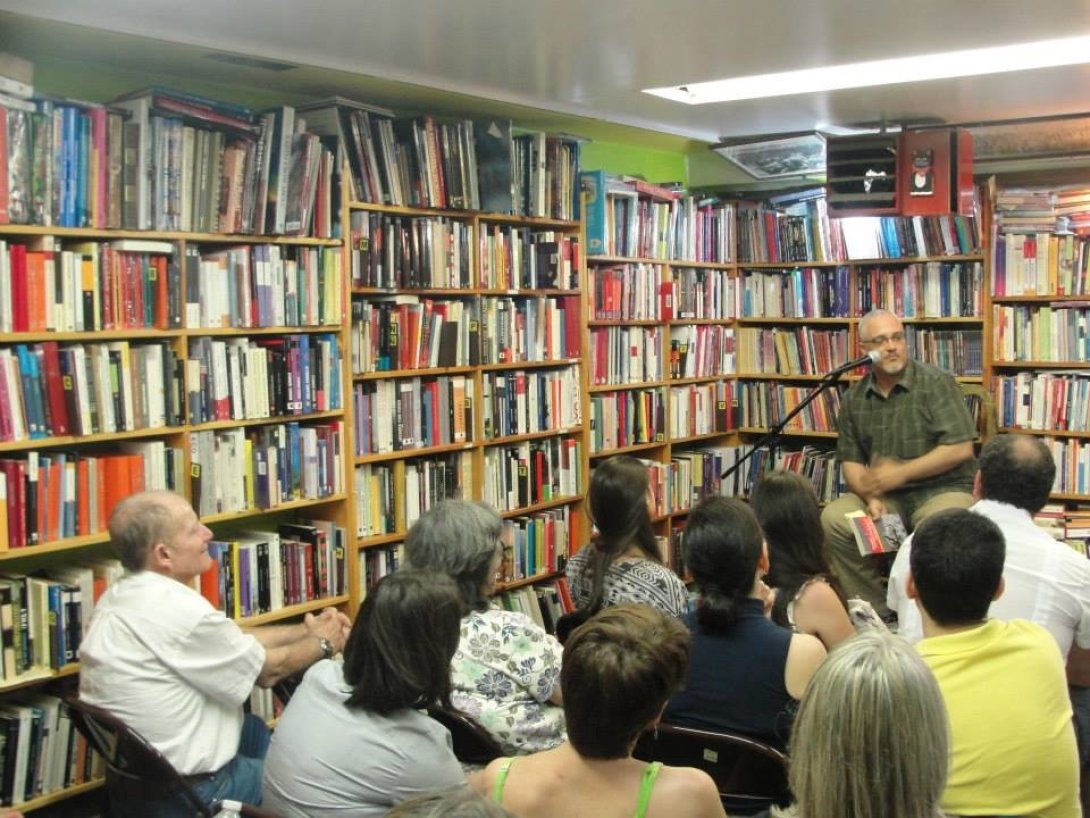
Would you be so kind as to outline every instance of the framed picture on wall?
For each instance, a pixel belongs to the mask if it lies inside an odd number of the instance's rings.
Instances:
[[[825,175],[825,139],[820,133],[806,133],[779,138],[739,141],[724,141],[712,146],[713,150],[739,167],[750,175],[758,179],[772,179],[796,176]]]

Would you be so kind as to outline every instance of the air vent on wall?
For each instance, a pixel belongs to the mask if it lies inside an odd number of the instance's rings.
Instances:
[[[297,69],[296,65],[288,63],[242,55],[223,53],[213,53],[205,55],[207,59],[234,65],[275,72],[283,72]]]

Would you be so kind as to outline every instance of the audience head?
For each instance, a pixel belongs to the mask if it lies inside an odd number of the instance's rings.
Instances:
[[[945,785],[948,763],[948,729],[943,698],[932,673],[912,646],[892,635],[875,630],[857,635],[832,651],[810,681],[794,722],[791,745],[789,777],[800,815],[811,818],[934,818],[941,815],[938,804]]]
[[[748,505],[737,499],[713,496],[700,501],[689,514],[684,536],[684,550],[686,563],[701,593],[697,616],[700,627],[707,633],[723,633],[740,617],[742,603],[752,594],[763,557],[764,543],[763,534],[756,517]]]
[[[212,560],[208,553],[208,544],[213,534],[201,522],[189,503],[183,496],[167,491],[145,491],[126,497],[117,504],[111,514],[108,525],[112,544],[126,570],[133,572],[150,570],[187,582],[211,568]]]
[[[999,434],[988,440],[981,449],[979,460],[979,493],[982,498],[1009,504],[1031,513],[1036,513],[1045,505],[1052,490],[1056,469],[1052,455],[1047,445],[1038,437],[1019,434]]]
[[[949,509],[932,514],[916,528],[911,545],[909,593],[915,597],[929,617],[939,626],[952,627],[974,624],[985,619],[990,605],[1000,591],[1005,555],[1005,542],[1002,532],[994,522],[974,512],[962,509]]]
[[[514,814],[500,805],[477,794],[471,787],[463,786],[414,797],[402,802],[387,812],[385,818],[516,818]]]
[[[494,588],[495,578],[502,556],[502,520],[495,510],[485,504],[459,500],[446,500],[425,511],[406,534],[405,549],[408,564],[413,568],[435,571],[446,574],[455,580],[468,610],[486,610]]]
[[[344,647],[344,678],[353,690],[345,705],[383,714],[407,708],[422,708],[434,703],[450,706],[451,680],[450,664],[459,643],[462,602],[457,586],[448,576],[430,571],[403,570],[383,578],[368,592]]]
[[[646,558],[661,562],[661,558],[655,539],[648,507],[649,477],[648,467],[633,456],[619,455],[607,459],[596,466],[592,473],[588,498],[590,514],[598,533],[594,541],[590,571],[592,586],[590,607],[594,608],[601,602],[605,574],[612,563],[631,546],[636,546]]]
[[[561,675],[561,686],[568,737],[573,748],[584,758],[615,759],[628,756],[641,732],[658,718],[670,697],[679,690],[688,667],[690,640],[688,629],[677,619],[649,606],[630,603],[607,607],[572,632],[564,646]]]
[[[821,523],[821,510],[811,482],[800,474],[788,471],[775,471],[768,474],[759,482],[751,499],[751,504],[768,545],[770,566],[767,582],[771,587],[785,587],[796,586],[811,576],[831,574],[824,533]]]

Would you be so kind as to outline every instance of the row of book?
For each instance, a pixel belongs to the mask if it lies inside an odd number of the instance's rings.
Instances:
[[[653,326],[597,326],[590,329],[591,361],[591,381],[593,385],[622,384],[636,384],[662,381],[663,375],[664,353],[662,347],[663,329]]]
[[[582,441],[572,437],[555,437],[544,439],[490,447],[484,450],[482,500],[498,509],[517,509],[579,494],[585,484],[581,472]]]
[[[802,475],[810,481],[820,502],[825,503],[830,502],[849,490],[844,482],[840,464],[835,455],[835,450],[812,446],[804,446],[798,449],[762,447],[754,451],[745,467],[739,470],[742,481],[734,486],[734,494],[748,496],[764,474],[774,470],[791,471]]]
[[[806,318],[847,318],[851,313],[851,268],[843,266],[834,268],[797,267],[771,271],[743,269],[740,290],[741,305],[738,314],[743,317]]]
[[[1008,187],[997,190],[994,203],[994,216],[997,227],[1005,234],[1064,232],[1090,226],[1090,191],[1083,186],[1069,185],[1049,188],[1022,188]]]
[[[61,698],[55,695],[35,692],[20,694],[6,700],[0,711],[0,805],[17,807],[27,801],[85,783],[102,779],[105,773],[105,764],[101,756],[92,751],[86,740],[73,725]]]
[[[743,428],[768,428],[778,424],[800,405],[811,393],[811,387],[764,381],[740,381],[737,386],[738,404],[738,425]],[[787,423],[785,432],[837,432],[836,419],[839,411],[841,387],[824,390]]]
[[[703,498],[720,494],[723,486],[721,475],[734,464],[741,449],[735,446],[707,446],[696,449],[671,451],[671,462],[661,463],[651,460],[642,460],[648,469],[652,501],[652,515],[664,516],[686,511]]]
[[[586,229],[589,253],[629,257],[729,263],[733,258],[735,214],[735,203],[686,195],[676,187],[651,184],[635,178],[611,175],[601,170],[581,172],[581,181],[587,196]]]
[[[506,591],[498,595],[499,604],[506,610],[524,614],[549,633],[555,633],[556,624],[560,617],[575,610],[575,606],[570,594],[565,578],[559,577],[553,582],[524,586]]]
[[[1039,305],[993,305],[993,358],[998,362],[1031,361],[1070,362],[1090,362],[1090,309],[1082,302]]]
[[[664,306],[662,318],[666,320],[691,318],[701,320],[731,319],[739,315],[739,279],[726,270],[697,267],[685,267],[671,266],[671,300]]]
[[[879,307],[904,318],[980,317],[985,282],[982,262],[958,263],[929,262],[892,268],[878,267],[856,270],[857,294],[855,313],[861,315]]]
[[[905,329],[909,357],[940,367],[957,376],[970,377],[980,377],[983,373],[983,331],[979,329],[937,329],[908,325]]]
[[[74,436],[177,425],[181,418],[181,397],[178,361],[168,343],[131,344],[127,341],[64,345],[48,341],[36,344],[0,348],[0,441],[36,440],[59,436]]]
[[[671,386],[669,397],[669,419],[668,432],[670,440],[679,440],[706,435],[730,432],[735,426],[734,395],[735,387],[731,381],[718,381],[713,383]]]
[[[210,250],[188,243],[184,260],[186,288],[184,327],[191,329],[203,328],[310,327],[339,325],[343,322],[342,267],[340,249],[327,247],[286,247],[264,244],[248,244]]]
[[[1083,495],[1090,496],[1090,441],[1078,438],[1057,438],[1045,437],[1044,441],[1050,450],[1056,465],[1056,477],[1052,488],[1053,493]]]
[[[591,265],[588,269],[588,284],[591,297],[592,320],[661,320],[663,316],[663,307],[673,303],[673,282],[664,282],[663,266],[659,264],[641,263],[629,263],[605,266]]]
[[[464,289],[473,287],[476,278],[471,268],[472,252],[472,225],[468,221],[441,216],[407,216],[368,211],[353,211],[350,216],[350,257],[352,286],[358,288],[405,289]]]
[[[489,440],[509,436],[569,429],[581,425],[580,373],[577,367],[571,366],[557,369],[529,370],[509,370],[485,373],[482,382],[482,396],[481,405],[484,439]]]
[[[190,435],[190,494],[193,505],[200,516],[274,508],[292,501],[329,497],[344,492],[344,439],[342,422],[305,425],[295,422],[258,427],[195,432]]]
[[[578,297],[520,296],[505,298],[482,298],[480,304],[480,361],[484,364],[557,361],[578,357],[580,353],[581,311]]]
[[[1073,432],[1090,432],[1090,371],[1026,371],[1008,375],[996,375],[992,382],[998,426],[1002,428],[1021,429],[1048,429]]]
[[[578,170],[579,141],[540,133],[513,134],[510,120],[438,120],[430,115],[394,118],[389,111],[336,98],[330,105],[336,114],[334,124],[350,164],[352,196],[359,201],[400,206],[447,208],[565,219],[578,219],[578,192],[575,182]]]
[[[357,518],[357,536],[366,537],[405,531],[426,510],[444,499],[468,497],[472,483],[473,457],[467,453],[456,452],[428,458],[416,458],[388,463],[370,463],[356,466],[354,480]]]
[[[737,333],[739,371],[748,374],[814,375],[823,374],[847,362],[850,349],[848,329],[823,330],[807,326],[795,327],[739,327]]]
[[[24,455],[0,459],[0,549],[29,547],[79,536],[89,536],[105,531],[109,515],[116,503],[130,494],[147,489],[179,489],[183,486],[184,463],[181,451],[170,447],[161,441],[121,441],[108,453],[28,450]]]
[[[1052,535],[1055,539],[1064,541],[1083,556],[1090,556],[1088,552],[1088,541],[1090,541],[1090,510],[1083,506],[1067,507],[1059,503],[1047,503],[1034,517],[1034,522]]]
[[[511,582],[558,571],[563,569],[572,546],[574,522],[569,506],[537,512],[531,515],[504,519],[500,540],[503,544],[503,556],[499,572],[500,582]]]
[[[408,294],[400,294],[363,299],[353,298],[351,305],[352,373],[357,374],[388,371],[476,365],[480,363],[478,304],[477,299],[457,300],[432,299]]]
[[[185,361],[188,419],[191,424],[225,420],[260,419],[337,410],[343,405],[342,366],[339,339],[335,333],[323,333],[315,335],[298,334],[276,337],[235,337],[222,340],[204,337],[189,340],[189,356]]]
[[[671,378],[700,378],[726,376],[732,375],[736,370],[735,328],[715,325],[679,325],[670,327],[669,338],[669,374]]]
[[[208,551],[214,565],[199,578],[201,593],[216,609],[237,620],[320,599],[340,596],[346,592],[346,531],[326,520],[301,520],[293,523],[282,523],[274,530],[241,531],[235,534],[219,537],[209,542]]]
[[[997,297],[1031,295],[1087,295],[1090,290],[1090,238],[1070,233],[1060,235],[1047,232],[1025,234],[1019,233],[998,233],[994,239],[992,278],[992,294]]]
[[[474,440],[474,380],[470,375],[400,378],[358,382],[354,384],[354,437],[357,456],[433,447],[467,442]]]
[[[742,203],[738,211],[739,257],[742,262],[805,262],[911,258],[976,254],[980,252],[981,241],[975,218],[952,214],[933,216],[887,216],[829,219],[813,208],[805,214],[780,210],[766,204]]]
[[[578,236],[569,235],[555,231],[508,225],[490,225],[480,230],[477,259],[479,268],[478,286],[484,289],[572,290],[579,287],[580,249]]]
[[[335,325],[341,323],[341,254],[329,248],[243,245],[212,250],[189,244],[180,260],[174,242],[124,238],[107,242],[61,242],[50,236],[27,242],[0,242],[0,332],[86,331],[142,329],[277,327]]]
[[[607,392],[596,392],[589,396],[591,450],[596,453],[636,445],[664,441],[666,433],[666,399],[662,388],[644,388]]]

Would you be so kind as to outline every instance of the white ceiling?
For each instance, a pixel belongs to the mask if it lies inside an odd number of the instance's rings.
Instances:
[[[728,136],[809,130],[820,124],[926,121],[969,122],[1090,111],[1090,68],[1076,67],[692,107],[643,94],[642,88],[813,66],[1090,33],[1090,2],[1071,0],[595,0],[7,0],[0,0],[0,10],[128,34],[430,87],[492,101],[616,123],[706,141]],[[267,75],[270,85],[291,73]],[[116,51],[106,59],[125,61]]]

